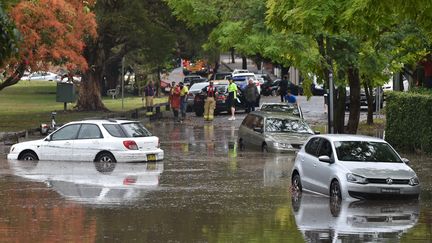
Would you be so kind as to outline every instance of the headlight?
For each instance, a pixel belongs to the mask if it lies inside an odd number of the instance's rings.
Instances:
[[[366,184],[368,183],[367,178],[354,174],[350,173],[349,172],[346,176],[348,182],[356,183],[361,184]]]
[[[413,186],[418,185],[419,185],[419,181],[418,177],[415,176],[415,177],[410,178],[409,183],[409,185]]]
[[[275,142],[274,145],[276,148],[285,149],[289,149],[293,148],[291,144],[287,143],[281,143]]]

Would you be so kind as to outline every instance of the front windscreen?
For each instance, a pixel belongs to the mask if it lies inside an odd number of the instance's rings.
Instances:
[[[305,133],[312,134],[313,132],[310,128],[304,121],[300,120],[289,119],[275,118],[268,118],[266,121],[265,127],[265,131],[267,132],[292,133]]]
[[[393,149],[386,143],[381,142],[359,141],[335,141],[334,144],[339,161],[369,162],[394,162],[403,163],[399,157]]]

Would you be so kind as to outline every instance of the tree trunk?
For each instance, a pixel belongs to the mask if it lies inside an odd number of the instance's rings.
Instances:
[[[345,132],[345,109],[346,91],[345,87],[340,87],[336,90],[335,91],[336,97],[334,100],[334,129],[335,133],[342,134]]]
[[[246,56],[242,55],[242,69],[247,69],[247,60]]]
[[[231,59],[231,63],[235,63],[235,49],[234,48],[230,48]]]
[[[84,56],[88,62],[89,68],[84,73],[81,81],[79,87],[79,94],[76,106],[77,109],[81,111],[106,111],[108,110],[102,102],[100,91],[101,85],[102,80],[103,82],[103,70],[105,59],[105,55],[103,49],[103,44],[99,38],[92,43],[88,43],[84,51]]]
[[[369,81],[367,80],[365,80],[364,85],[365,94],[366,96],[368,109],[367,114],[367,123],[368,125],[372,125],[373,123],[373,118],[374,104],[373,100],[374,100],[373,92],[373,88],[369,85]]]
[[[0,83],[0,91],[7,87],[14,85],[19,82],[23,75],[24,75],[24,71],[26,70],[27,66],[25,61],[24,61],[20,63],[12,75],[5,80],[4,82]]]
[[[357,68],[351,67],[348,70],[348,78],[350,89],[350,111],[348,121],[347,129],[347,133],[354,134],[357,132],[359,122],[360,118],[360,85],[359,72]]]

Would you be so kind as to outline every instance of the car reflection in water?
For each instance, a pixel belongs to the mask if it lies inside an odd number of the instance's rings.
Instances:
[[[131,163],[71,162],[49,161],[25,161],[9,160],[9,164],[14,174],[24,178],[45,183],[67,199],[82,203],[95,204],[126,204],[138,199],[145,193],[158,187],[160,176],[163,170],[163,162]]]
[[[302,233],[307,242],[380,242],[397,242],[399,238],[417,223],[419,215],[419,207],[418,200],[400,201],[384,201],[380,200],[372,201],[359,201],[351,202],[344,200],[333,201],[326,197],[308,193],[298,194],[292,194],[292,206],[294,213],[297,226]]]

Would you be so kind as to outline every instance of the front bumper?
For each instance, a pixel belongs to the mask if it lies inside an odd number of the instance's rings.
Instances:
[[[7,155],[7,159],[10,160],[18,160],[18,155],[20,154],[16,153],[10,153]]]
[[[418,198],[420,191],[420,185],[413,186],[407,185],[398,185],[376,184],[368,184],[364,185],[352,183],[348,183],[347,191],[350,197],[361,199],[388,199],[395,198],[393,199],[414,198]]]

